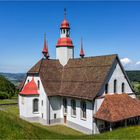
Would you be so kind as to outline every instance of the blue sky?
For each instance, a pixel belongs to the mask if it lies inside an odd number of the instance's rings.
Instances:
[[[40,59],[42,58],[41,49],[42,51],[44,40],[44,33],[46,32],[47,39],[51,58],[55,58],[55,46],[59,37],[59,31],[60,25],[64,17],[64,8],[68,9],[67,10],[67,20],[69,21],[71,28],[71,37],[73,41],[75,48],[75,57],[79,57],[79,53],[80,39],[82,35],[84,47],[86,56],[92,56],[110,54],[118,54],[122,61],[122,62],[126,69],[136,69],[140,70],[140,2],[83,2],[47,2],[43,2],[0,2],[0,72],[25,72],[32,66]]]

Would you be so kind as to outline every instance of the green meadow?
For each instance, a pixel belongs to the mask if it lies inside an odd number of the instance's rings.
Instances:
[[[0,107],[1,111],[0,112],[0,139],[24,139],[140,139],[140,126],[136,126],[123,128],[117,129],[111,132],[108,132],[96,135],[86,135],[67,127],[63,125],[45,126],[35,123],[30,123],[19,118],[18,111],[18,107],[16,106],[2,106],[4,107]]]

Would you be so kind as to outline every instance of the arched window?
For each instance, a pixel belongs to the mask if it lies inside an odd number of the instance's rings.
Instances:
[[[69,30],[67,28],[66,32],[67,31],[66,35],[67,35],[68,38],[69,36]]]
[[[72,108],[71,112],[73,116],[74,115],[75,117],[76,113],[76,101],[72,99],[71,102],[71,110]]]
[[[39,100],[37,99],[33,99],[33,112],[38,112],[39,108],[38,110],[38,104]]]
[[[65,98],[64,97],[63,101],[64,113],[67,113],[67,99]]]
[[[122,93],[126,92],[125,91],[125,83],[122,83]]]
[[[109,83],[105,84],[105,94],[109,93],[108,92],[108,84]]]
[[[114,93],[118,92],[117,91],[117,80],[115,78],[114,83]]]
[[[27,82],[29,83],[29,78]]]
[[[81,118],[86,118],[86,102],[85,101],[81,101]]]
[[[38,87],[38,91],[40,88],[40,81],[38,79],[37,83]]]

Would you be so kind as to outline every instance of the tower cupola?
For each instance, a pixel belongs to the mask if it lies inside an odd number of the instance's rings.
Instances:
[[[70,25],[66,18],[66,9],[64,9],[64,19],[61,24],[60,29],[60,37],[57,42],[56,47],[56,59],[59,59],[60,62],[63,66],[67,64],[67,63],[70,58],[74,58],[74,46],[72,41],[70,37]]]
[[[70,35],[70,27],[69,23],[66,19],[66,9],[64,9],[64,19],[61,24],[60,31],[60,37],[69,37]]]

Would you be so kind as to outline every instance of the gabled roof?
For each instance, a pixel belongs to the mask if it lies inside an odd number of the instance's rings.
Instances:
[[[101,106],[97,112],[94,117],[98,119],[110,122],[115,122],[119,121],[133,117],[140,116],[140,101],[137,99],[135,99],[131,97],[127,94],[123,93],[125,94],[120,94],[106,95],[104,100]]]
[[[69,59],[68,63],[64,67],[60,64],[59,60],[50,60],[42,59],[34,66],[29,70],[27,74],[34,74],[38,73],[40,77],[43,84],[44,89],[48,96],[58,96],[56,95],[62,96],[66,96],[80,98],[84,99],[93,100],[99,92],[106,79],[111,68],[116,59],[117,55],[107,55],[105,56],[87,57],[80,59],[82,58],[74,59]]]

